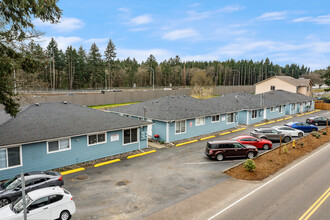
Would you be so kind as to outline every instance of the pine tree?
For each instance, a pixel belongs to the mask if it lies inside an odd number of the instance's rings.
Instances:
[[[106,50],[104,51],[105,59],[106,62],[108,66],[108,86],[111,88],[115,77],[112,70],[114,63],[114,61],[116,57],[116,48],[111,39],[110,39],[107,46]],[[106,85],[105,86],[106,88]]]

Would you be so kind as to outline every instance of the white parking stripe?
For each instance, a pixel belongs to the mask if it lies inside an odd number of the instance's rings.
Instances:
[[[241,162],[245,160],[227,160],[225,161],[221,161],[207,162],[202,162],[188,163],[184,163],[187,165],[203,164],[221,163],[230,162]]]

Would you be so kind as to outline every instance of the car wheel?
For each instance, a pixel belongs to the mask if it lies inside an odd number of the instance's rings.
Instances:
[[[222,161],[224,159],[224,155],[221,153],[220,153],[216,155],[216,159],[219,161]]]
[[[10,203],[10,200],[5,198],[1,199],[0,200],[0,208]]]
[[[315,125],[316,126],[318,126],[320,124],[316,122]]]
[[[316,128],[312,128],[312,132],[314,131],[318,131],[317,130]]]
[[[299,132],[298,135],[299,137],[303,137],[303,133],[301,132]]]
[[[64,211],[62,211],[60,215],[60,220],[69,220],[71,217],[70,212],[66,210]]]
[[[251,159],[254,157],[254,153],[253,152],[249,152],[247,155],[248,158]]]
[[[267,144],[264,144],[263,147],[264,150],[267,150],[271,147]]]
[[[290,141],[292,139],[288,136],[287,136],[283,138],[283,141],[286,143]]]

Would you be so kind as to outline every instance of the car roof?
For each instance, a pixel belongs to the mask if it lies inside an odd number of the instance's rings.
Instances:
[[[212,141],[207,143],[212,144],[216,144],[231,143],[240,143],[238,141],[230,140],[222,140],[220,141]]]
[[[59,176],[60,174],[60,173],[52,171],[30,171],[32,172],[28,172],[24,173],[25,178],[28,178],[28,176],[33,176],[33,178],[36,178],[38,176],[42,177],[43,176]],[[20,178],[21,175],[19,174],[15,176],[17,177],[15,178]]]
[[[261,128],[254,128],[254,130],[261,130],[270,129],[274,129],[270,127],[263,127]]]
[[[248,138],[255,138],[255,137],[248,135],[240,135],[242,136],[238,136],[231,139],[235,139]]]
[[[64,192],[62,188],[58,186],[54,186],[56,187],[48,187],[35,190],[28,193],[29,197],[33,200],[35,200],[41,197],[50,196],[50,195],[59,194],[64,194]]]

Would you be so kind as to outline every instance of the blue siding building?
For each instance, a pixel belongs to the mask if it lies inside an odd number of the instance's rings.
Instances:
[[[131,151],[146,148],[147,146],[147,127],[149,122],[119,116],[77,105],[60,103],[44,103],[36,105],[31,105],[22,109],[16,118],[11,118],[2,111],[0,115],[0,157],[0,180],[7,179],[20,173],[38,170],[48,170],[101,158]]]

